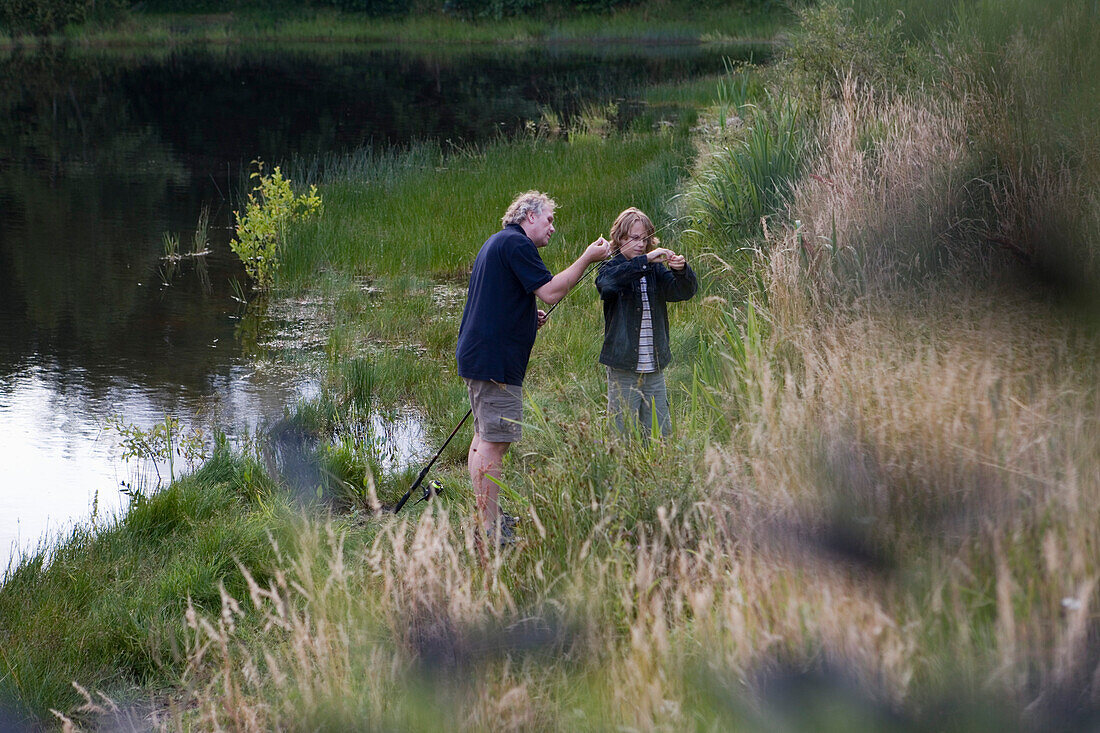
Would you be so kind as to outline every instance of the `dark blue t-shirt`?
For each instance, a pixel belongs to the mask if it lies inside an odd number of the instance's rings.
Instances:
[[[459,375],[466,378],[520,385],[524,377],[537,329],[537,310],[534,291],[551,280],[553,276],[543,263],[534,244],[519,225],[509,225],[485,241],[475,260],[471,273],[466,304],[460,327],[456,352]]]

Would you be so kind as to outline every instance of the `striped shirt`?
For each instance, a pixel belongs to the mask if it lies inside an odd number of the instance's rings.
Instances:
[[[651,310],[647,290],[646,277],[641,277],[640,286],[642,306],[642,313],[639,337],[638,352],[638,359],[636,367],[636,371],[640,373],[651,373],[657,371],[655,356]]]

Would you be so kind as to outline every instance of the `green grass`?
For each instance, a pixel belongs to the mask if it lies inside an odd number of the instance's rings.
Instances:
[[[320,440],[313,458],[321,471],[321,493],[335,506],[365,517],[371,479],[377,499],[391,505],[411,482],[417,467],[386,476],[361,436],[370,412],[414,403],[424,417],[430,449],[437,447],[466,410],[465,390],[454,372],[453,353],[468,270],[481,242],[499,228],[500,214],[518,191],[544,189],[558,201],[557,235],[542,255],[555,272],[570,262],[630,204],[651,214],[667,246],[680,247],[671,199],[691,169],[694,106],[720,83],[711,78],[681,89],[662,87],[651,92],[651,112],[671,125],[637,124],[624,133],[595,134],[596,125],[582,118],[555,138],[542,133],[446,153],[426,144],[404,152],[362,152],[341,159],[299,164],[297,182],[319,181],[325,215],[296,229],[282,253],[279,292],[308,294],[335,305],[325,353],[327,375],[320,397],[295,407],[289,421]],[[181,620],[189,594],[205,616],[218,613],[220,580],[234,597],[245,598],[235,560],[262,574],[273,563],[265,529],[288,526],[280,502],[254,490],[260,474],[255,462],[221,456],[196,476],[178,483],[129,513],[119,527],[83,534],[64,544],[57,557],[73,557],[72,563],[25,564],[0,591],[0,604],[29,602],[10,629],[9,690],[42,720],[50,707],[69,711],[80,702],[69,680],[125,698],[129,684],[142,691],[173,684],[182,663],[171,642],[184,634]],[[556,312],[536,343],[527,382],[527,439],[507,460],[503,493],[509,510],[542,519],[544,526],[531,550],[504,571],[515,603],[539,605],[555,596],[533,578],[592,573],[597,586],[606,585],[605,567],[628,565],[638,526],[652,526],[669,507],[685,513],[697,494],[697,471],[712,437],[728,432],[721,398],[722,360],[714,334],[720,311],[697,300],[672,308],[675,365],[667,374],[678,430],[673,440],[636,452],[616,443],[601,419],[605,387],[597,358],[602,328],[601,306],[589,278]],[[416,522],[438,506],[465,518],[473,512],[464,462],[470,427],[453,441],[433,473],[448,489],[436,504],[410,507],[404,516]],[[39,630],[64,627],[65,658],[42,658]],[[620,631],[631,623],[618,601],[602,601]],[[368,535],[391,524],[367,519]],[[665,453],[676,444],[674,461]]]
[[[365,151],[326,165],[312,174],[322,182],[325,216],[296,230],[284,251],[280,285],[291,290],[320,288],[340,302],[339,315],[329,338],[330,371],[339,372],[348,361],[370,360],[373,402],[378,409],[415,404],[425,419],[430,445],[439,445],[467,409],[465,389],[455,373],[454,350],[469,268],[482,242],[500,227],[499,216],[518,192],[532,188],[547,191],[557,200],[556,235],[541,254],[553,272],[567,266],[595,237],[606,235],[617,213],[631,204],[649,211],[664,234],[673,224],[668,201],[687,172],[691,151],[685,125],[656,132],[612,134],[607,137],[577,134],[554,139],[532,136],[445,155],[431,146],[419,146],[403,153],[376,154]],[[598,409],[604,399],[601,372],[597,362],[603,313],[590,275],[562,304],[540,335],[528,372],[527,390],[539,400],[555,399],[563,390],[584,397],[585,409]],[[445,452],[436,471],[454,485],[465,484],[464,465],[469,428]],[[697,319],[693,304],[684,304],[676,359],[690,359],[706,319]],[[409,483],[407,476],[379,476],[378,499],[391,505]]]
[[[543,255],[552,271],[567,265],[628,206],[640,206],[653,217],[667,245],[679,246],[671,199],[692,167],[694,108],[718,82],[712,78],[682,89],[665,87],[652,91],[650,117],[625,132],[596,133],[596,108],[554,137],[544,132],[447,153],[428,145],[391,153],[366,152],[297,168],[296,182],[319,181],[326,213],[296,230],[283,252],[278,293],[317,295],[335,309],[324,356],[327,375],[320,396],[291,410],[290,424],[316,436],[322,495],[365,526],[350,533],[360,545],[379,531],[401,532],[403,525],[367,517],[368,482],[379,500],[391,505],[410,483],[418,466],[386,476],[360,438],[370,414],[411,402],[424,416],[430,449],[437,447],[466,410],[465,390],[454,372],[453,351],[470,263],[516,193],[532,188],[548,191],[558,202],[556,236]],[[284,556],[275,560],[266,530],[291,533],[285,500],[274,498],[257,462],[220,454],[206,468],[134,508],[119,525],[83,531],[18,567],[0,590],[0,617],[6,642],[0,693],[20,700],[41,721],[51,708],[69,711],[81,702],[70,680],[124,700],[179,683],[184,612],[190,595],[203,616],[218,615],[220,581],[236,599],[248,599],[236,560],[261,576],[294,557],[283,535]],[[695,371],[718,375],[722,356],[706,348],[718,313],[696,300],[673,308],[673,347],[678,363],[667,374],[678,428],[675,461],[666,456],[668,442],[640,452],[615,445],[602,419],[604,384],[597,358],[603,323],[600,305],[590,278],[557,309],[536,344],[527,382],[527,439],[508,458],[503,491],[508,508],[545,519],[531,550],[503,573],[515,603],[537,605],[554,600],[555,590],[535,580],[545,575],[573,588],[575,568],[607,589],[606,568],[629,566],[637,526],[658,523],[663,506],[685,511],[696,495],[695,473],[723,410],[720,402],[706,397],[717,385],[702,386]],[[440,502],[408,508],[401,519],[424,520],[439,506],[465,518],[473,512],[464,462],[469,428],[452,442],[433,474],[448,487]],[[597,603],[621,631],[631,624],[621,600],[610,596]],[[388,621],[384,609],[355,633],[386,637]],[[375,720],[408,721],[408,699]],[[565,689],[547,686],[549,698],[587,694],[570,682]],[[264,642],[249,614],[241,636]],[[46,635],[53,633],[64,652],[48,657]],[[468,582],[497,582],[476,569]],[[334,720],[349,714],[333,699]],[[416,582],[415,567],[394,571]],[[327,562],[303,548],[306,563]],[[306,728],[318,720],[302,713]]]
[[[75,528],[71,535],[20,558],[8,572],[0,589],[0,636],[3,640],[0,662],[0,699],[18,701],[25,714],[48,720],[50,707],[69,711],[82,701],[70,683],[75,680],[128,701],[140,689],[155,689],[176,683],[187,602],[213,613],[221,607],[219,584],[232,593],[245,592],[237,562],[261,572],[274,561],[268,533],[290,540],[282,529],[291,515],[257,465],[221,450],[199,471],[152,496],[134,503],[120,520]]]
[[[579,12],[560,17],[552,15],[484,21],[467,21],[435,13],[398,18],[376,18],[332,11],[282,12],[240,12],[212,15],[146,14],[133,11],[119,23],[70,27],[47,38],[58,43],[97,45],[152,45],[194,43],[234,43],[244,41],[407,44],[414,43],[502,43],[642,40],[667,43],[691,42],[736,43],[769,41],[792,21],[789,12],[781,8],[749,11],[739,7],[712,6],[700,8],[689,3],[652,1],[606,14]],[[16,35],[0,38],[10,44],[33,47],[37,39]]]
[[[796,103],[791,98],[775,99],[762,93],[758,97],[723,94],[717,109],[715,139],[701,157],[690,184],[683,191],[681,205],[685,209],[683,243],[686,248],[715,255],[724,263],[723,270],[742,296],[759,288],[752,284],[753,263],[762,239],[762,221],[775,228],[785,223],[791,189],[801,174],[807,134]],[[739,126],[734,129],[727,120],[736,120]]]
[[[359,153],[314,170],[302,166],[303,180],[320,180],[326,210],[322,219],[297,230],[284,253],[281,286],[292,290],[321,287],[342,301],[339,320],[329,340],[330,370],[369,355],[376,407],[415,403],[425,418],[430,451],[440,445],[468,408],[465,389],[455,373],[454,350],[468,270],[482,242],[499,228],[499,215],[516,194],[529,188],[545,190],[558,202],[555,237],[541,253],[552,271],[564,267],[595,237],[606,234],[617,213],[631,204],[651,213],[667,246],[680,247],[671,199],[688,173],[692,152],[688,130],[694,119],[692,103],[715,93],[719,80],[707,79],[682,89],[658,88],[649,97],[652,105],[685,122],[649,131],[598,136],[567,132],[555,140],[534,136],[446,154],[426,145],[401,153]],[[576,537],[586,537],[598,527],[611,527],[596,552],[601,557],[621,552],[635,522],[655,522],[658,506],[690,505],[693,495],[691,472],[705,452],[708,438],[729,432],[721,411],[708,396],[719,380],[719,355],[708,347],[720,311],[696,301],[675,305],[672,310],[674,365],[666,374],[677,422],[678,461],[661,461],[658,453],[605,448],[614,442],[602,418],[606,387],[598,358],[603,312],[590,276],[557,309],[535,345],[525,384],[527,398],[526,439],[508,459],[503,494],[510,511],[543,517],[552,534],[508,572],[518,580],[534,571],[564,574],[577,559]],[[473,511],[465,462],[471,426],[455,437],[432,472],[448,489],[436,503],[466,517]],[[377,477],[378,499],[392,505],[416,474]],[[542,590],[514,588],[521,602],[540,602]],[[431,508],[423,504],[404,510],[414,520]],[[710,384],[698,380],[696,370],[714,376]],[[691,260],[705,274],[706,262]]]
[[[499,227],[500,215],[517,193],[533,188],[549,192],[559,204],[554,242],[542,255],[555,271],[572,261],[591,240],[608,231],[615,214],[633,203],[659,215],[687,162],[688,147],[683,137],[644,135],[620,136],[613,140],[526,140],[490,143],[484,149],[443,155],[408,154],[411,162],[396,169],[384,158],[377,169],[365,164],[348,164],[356,174],[324,188],[326,215],[314,225],[305,227],[284,253],[284,281],[288,285],[306,281],[317,271],[334,270],[349,276],[391,276],[411,272],[437,279],[463,278],[480,244]]]

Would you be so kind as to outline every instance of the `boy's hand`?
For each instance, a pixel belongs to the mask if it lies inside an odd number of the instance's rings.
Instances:
[[[668,249],[662,247],[660,248],[656,248],[646,254],[648,262],[663,262],[667,261],[669,257],[675,256],[675,253]]]
[[[541,329],[545,324],[547,322],[548,316],[547,312],[541,309],[537,310],[537,329]]]
[[[686,258],[682,255],[673,254],[667,258],[667,264],[670,269],[680,271],[678,270],[683,270],[686,264]]]

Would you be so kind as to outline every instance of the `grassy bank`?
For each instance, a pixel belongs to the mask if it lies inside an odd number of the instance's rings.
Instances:
[[[4,712],[12,715],[32,713],[48,721],[50,708],[72,709],[81,701],[71,682],[82,679],[92,681],[95,687],[112,689],[120,703],[149,706],[149,693],[179,683],[174,670],[185,628],[182,616],[189,605],[215,613],[220,607],[219,585],[224,582],[226,591],[237,594],[246,591],[235,565],[239,562],[255,568],[271,567],[273,554],[268,535],[292,541],[288,528],[291,514],[257,464],[230,455],[223,449],[197,473],[174,484],[171,489],[133,504],[120,521],[80,527],[51,546],[24,557],[6,577],[0,597],[0,616],[3,620],[3,666],[0,699],[13,706]]]
[[[607,13],[573,13],[492,20],[472,21],[441,14],[428,14],[394,18],[382,18],[331,11],[240,12],[202,15],[145,14],[137,10],[112,23],[72,26],[43,38],[14,34],[0,35],[0,46],[20,46],[32,49],[43,41],[69,45],[108,46],[257,42],[432,43],[482,43],[642,41],[668,43],[758,43],[772,40],[790,21],[790,14],[782,8],[692,7],[678,3],[653,2],[623,8]]]
[[[467,729],[1013,730],[1088,729],[1097,721],[1095,627],[1098,528],[1092,510],[1100,484],[1093,248],[1097,233],[1095,133],[1075,123],[1073,97],[1093,94],[1080,72],[1081,89],[1052,88],[1016,54],[1023,37],[1040,50],[1067,45],[1030,19],[1023,6],[977,9],[989,17],[927,14],[925,27],[891,26],[843,5],[805,10],[791,49],[774,71],[730,71],[697,122],[605,135],[586,126],[445,156],[428,147],[390,158],[359,156],[318,173],[326,216],[296,231],[284,253],[281,294],[323,293],[332,310],[328,383],[319,399],[300,406],[290,422],[320,439],[313,456],[337,516],[316,515],[295,530],[291,548],[247,560],[219,609],[184,612],[179,656],[162,680],[176,678],[177,704],[159,706],[164,726],[243,729],[457,726]],[[649,207],[668,246],[686,253],[705,283],[700,297],[672,309],[675,364],[668,373],[676,428],[670,438],[645,445],[616,441],[604,424],[597,346],[600,318],[592,287],[573,293],[538,339],[527,386],[526,437],[504,465],[505,505],[521,517],[522,547],[484,556],[474,544],[461,444],[445,455],[437,473],[446,494],[399,517],[372,514],[371,506],[390,502],[411,477],[379,474],[356,437],[367,412],[413,401],[437,445],[466,409],[451,358],[467,264],[509,197],[530,182],[558,198],[561,236],[546,253],[554,268],[569,260],[628,203]],[[1056,25],[1087,48],[1085,11],[1065,4]],[[1030,114],[1029,100],[1046,100],[1041,117]],[[34,606],[33,590],[12,597]]]

